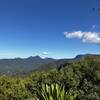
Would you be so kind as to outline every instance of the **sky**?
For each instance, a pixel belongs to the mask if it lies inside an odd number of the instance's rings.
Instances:
[[[39,55],[42,57],[63,58],[70,58],[74,57],[79,54],[99,54],[100,52],[100,13],[93,10],[93,8],[98,8],[100,1],[98,0],[0,0],[0,58],[6,58],[21,57],[25,57]]]

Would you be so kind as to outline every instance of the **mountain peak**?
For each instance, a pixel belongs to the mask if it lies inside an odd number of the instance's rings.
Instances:
[[[31,56],[27,58],[29,59],[42,59],[40,56],[36,55],[37,56]]]

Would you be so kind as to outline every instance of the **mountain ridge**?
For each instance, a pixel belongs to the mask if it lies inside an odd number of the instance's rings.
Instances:
[[[36,70],[41,70],[53,68],[58,67],[63,64],[69,62],[71,62],[82,59],[83,58],[88,56],[93,57],[97,58],[96,57],[100,58],[100,55],[94,54],[83,54],[85,55],[81,54],[83,55],[77,55],[76,57],[69,59],[68,58],[60,59],[46,58],[42,58],[39,56],[31,56],[27,58],[21,58],[5,59],[0,59],[0,74],[8,74],[15,75],[19,73],[19,74],[25,72],[25,73]]]

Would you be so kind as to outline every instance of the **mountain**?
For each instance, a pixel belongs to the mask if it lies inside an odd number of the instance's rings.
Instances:
[[[59,59],[43,65],[37,70],[48,70],[54,68],[64,67],[66,65],[71,63],[75,61],[78,61],[82,59],[86,59],[87,57],[87,59],[92,58],[93,60],[100,61],[100,55],[94,54],[85,54],[81,55],[78,55],[75,57],[71,59],[65,59],[67,58],[63,59]]]
[[[51,58],[46,58],[44,59],[39,56],[30,56],[32,57],[25,58],[21,59],[23,58],[8,59],[0,59],[0,74],[9,74],[13,75],[11,74],[15,75],[19,73],[26,73],[32,70],[34,70],[38,68],[44,64],[50,63],[51,62],[56,60]]]
[[[83,55],[78,55],[74,58],[70,59],[60,59],[56,60],[58,59],[48,58],[44,58],[44,59],[39,56],[31,56],[27,58],[23,58],[7,59],[0,59],[0,74],[16,75],[17,74],[25,74],[29,73],[33,71],[40,70],[49,70],[49,69],[62,67],[68,63],[70,63],[74,61],[79,61],[77,60],[83,59],[87,57],[88,60],[90,58],[88,57],[95,59],[95,60],[99,60],[100,62],[100,55],[92,54],[87,54]]]
[[[98,54],[85,54],[81,55],[78,55],[73,59],[78,60],[83,59],[87,57],[88,57],[98,60],[96,59],[100,59],[100,55]]]

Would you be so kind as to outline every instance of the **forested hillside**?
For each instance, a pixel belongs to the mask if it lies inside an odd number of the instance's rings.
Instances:
[[[4,75],[0,77],[0,100],[100,100],[100,58],[99,56],[93,57],[95,56],[86,56],[77,61],[74,61],[70,63],[66,64],[66,66],[62,67],[55,68],[47,71],[37,71],[30,75],[26,77],[21,77],[15,76],[17,77],[6,76]]]

